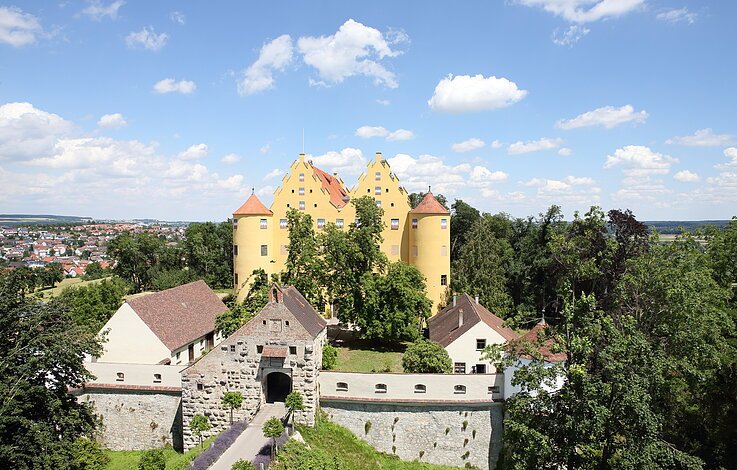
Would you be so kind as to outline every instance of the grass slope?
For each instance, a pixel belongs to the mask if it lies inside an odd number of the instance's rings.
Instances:
[[[75,278],[65,278],[53,288],[36,289],[36,293],[41,295],[43,299],[47,300],[57,296],[67,287],[79,287],[93,284],[101,282],[104,279],[110,279],[109,277],[92,280],[83,280],[80,276]]]
[[[179,453],[170,447],[164,448],[166,460],[166,470],[183,470],[189,467],[190,463],[211,444],[215,438],[214,436],[204,441],[202,447],[198,446],[185,453]],[[114,451],[106,450],[105,453],[111,460],[105,470],[136,470],[141,456],[145,451]]]
[[[298,470],[302,468],[335,468],[334,463],[338,463],[340,470],[452,470],[458,467],[443,466],[414,461],[402,461],[398,457],[381,453],[365,442],[359,439],[347,429],[331,422],[327,418],[321,417],[314,428],[299,426],[299,431],[309,447],[295,441],[291,441],[283,448],[274,467],[275,470]],[[320,465],[314,466],[319,462],[328,463],[327,467]]]

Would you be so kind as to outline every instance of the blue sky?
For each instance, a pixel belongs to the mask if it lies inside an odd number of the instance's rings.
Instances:
[[[527,217],[559,203],[568,217],[591,206],[632,209],[641,220],[728,218],[737,214],[737,48],[737,2],[702,2],[678,0],[524,0],[460,2],[205,2],[108,0],[54,3],[42,1],[0,2],[0,213],[49,213],[115,218],[223,220],[249,196],[252,187],[268,205],[284,171],[304,148],[318,167],[337,172],[351,188],[368,159],[380,150],[410,192],[427,189],[466,201],[483,210]]]

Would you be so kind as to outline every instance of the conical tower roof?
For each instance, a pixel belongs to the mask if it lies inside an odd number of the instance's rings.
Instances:
[[[437,214],[446,215],[450,212],[441,204],[437,200],[431,192],[428,192],[424,197],[420,203],[415,208],[410,211],[410,213],[415,214]]]
[[[243,215],[273,215],[273,212],[266,207],[258,198],[253,192],[251,195],[243,205],[233,213],[234,216]]]

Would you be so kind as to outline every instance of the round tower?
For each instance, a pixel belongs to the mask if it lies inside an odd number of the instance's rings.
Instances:
[[[450,258],[449,254],[450,236],[450,212],[439,203],[432,193],[428,192],[417,207],[409,211],[409,243],[410,247],[409,262],[416,267],[425,276],[427,285],[427,295],[433,304],[431,314],[433,315],[437,313],[450,283]]]
[[[233,214],[233,241],[234,291],[239,301],[242,301],[249,288],[249,278],[255,269],[261,268],[270,276],[272,268],[272,260],[276,254],[273,250],[273,213],[252,193],[247,201],[237,210]]]

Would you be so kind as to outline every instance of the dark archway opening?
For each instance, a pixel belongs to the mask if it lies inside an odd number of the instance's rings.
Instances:
[[[268,374],[266,381],[266,399],[267,403],[284,402],[287,395],[292,391],[292,381],[290,376],[281,372],[273,372]]]

